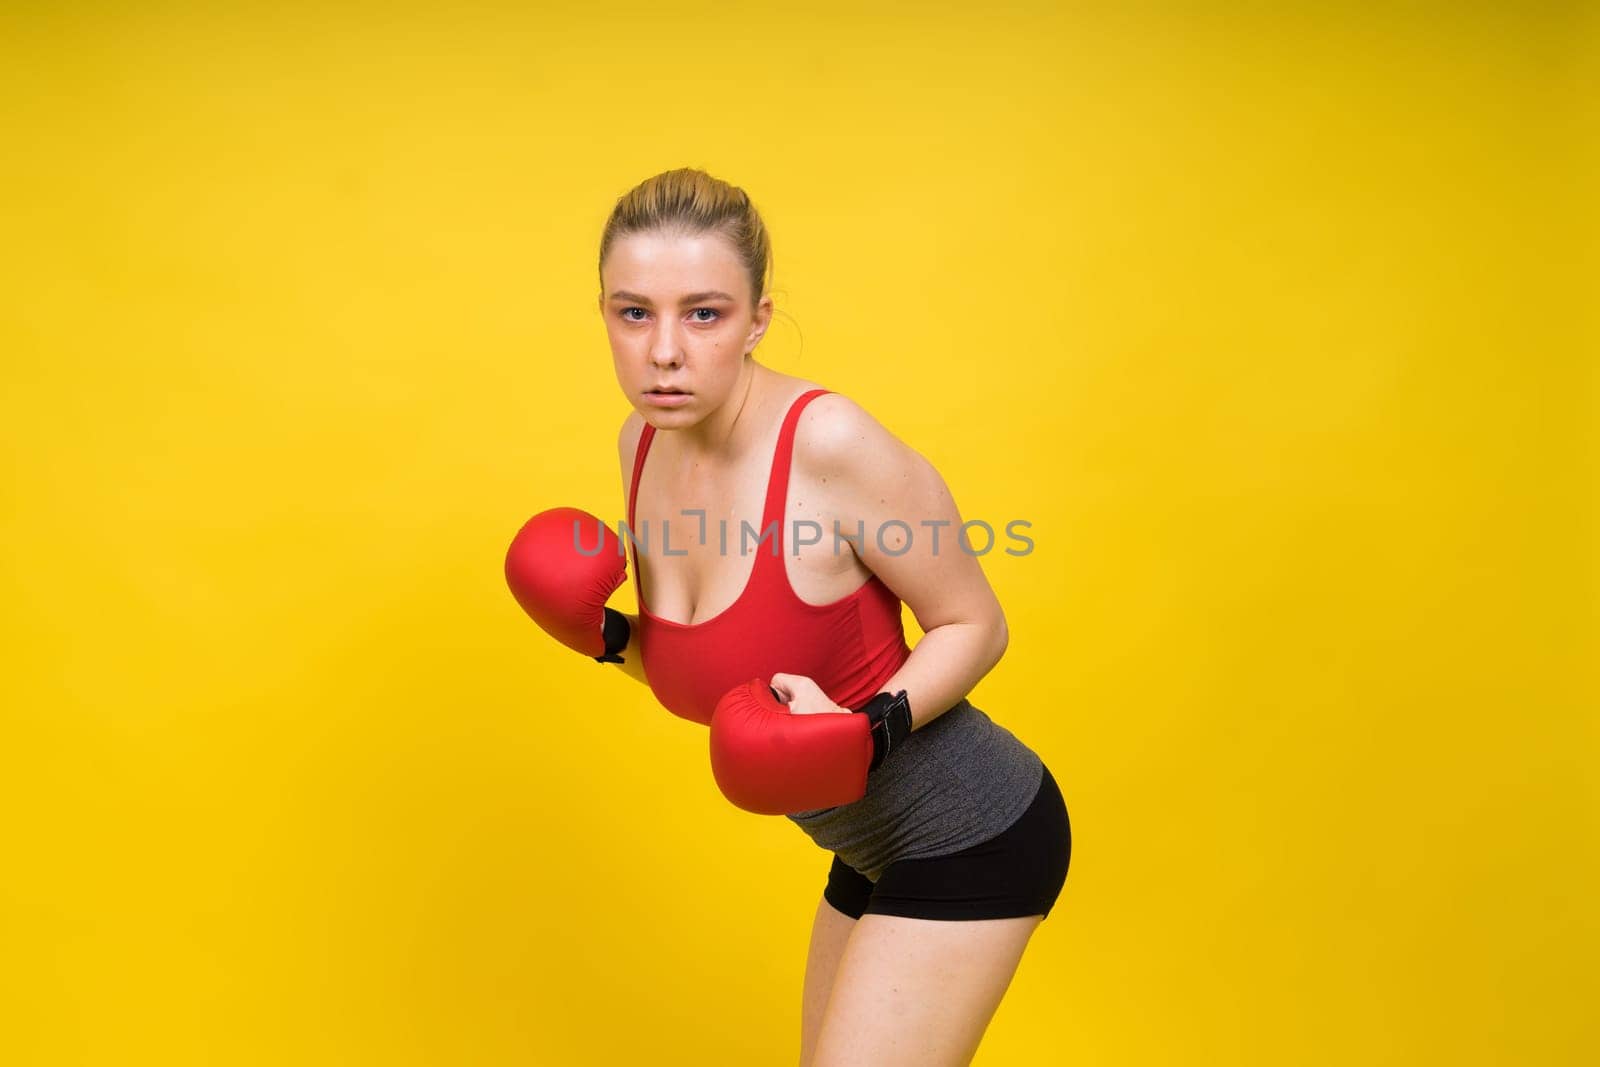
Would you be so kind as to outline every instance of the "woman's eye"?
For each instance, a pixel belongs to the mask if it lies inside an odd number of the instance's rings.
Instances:
[[[641,322],[646,313],[645,309],[635,306],[622,308],[619,313],[625,321],[634,322]],[[703,313],[709,317],[696,317],[694,321],[704,323],[708,323],[720,318],[720,313],[716,309],[706,308],[698,308],[691,311],[692,315],[699,316]],[[638,316],[633,315],[634,312],[639,312]]]

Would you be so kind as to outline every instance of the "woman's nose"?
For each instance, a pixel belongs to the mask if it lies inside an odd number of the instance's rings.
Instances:
[[[660,367],[672,367],[681,363],[683,358],[682,348],[671,326],[663,324],[656,331],[651,339],[649,350],[649,357],[652,365]]]

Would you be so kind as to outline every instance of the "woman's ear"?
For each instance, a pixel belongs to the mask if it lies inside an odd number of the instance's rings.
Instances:
[[[747,338],[749,346],[745,354],[747,358],[753,353],[753,349],[759,344],[768,328],[774,311],[774,304],[770,295],[764,295],[758,303],[753,318],[752,328]]]

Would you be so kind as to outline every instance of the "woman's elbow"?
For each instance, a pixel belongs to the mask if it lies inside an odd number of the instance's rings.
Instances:
[[[1003,614],[997,613],[994,621],[990,628],[991,638],[990,668],[997,664],[1003,656],[1009,643],[1009,630]]]

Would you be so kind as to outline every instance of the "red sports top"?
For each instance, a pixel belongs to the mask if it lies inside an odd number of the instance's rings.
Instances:
[[[718,699],[737,684],[783,672],[811,677],[835,704],[854,709],[867,703],[910,655],[901,620],[901,600],[875,575],[843,598],[818,606],[799,599],[788,581],[782,553],[785,542],[784,517],[796,425],[806,403],[829,390],[815,389],[800,395],[791,406],[780,429],[757,538],[776,522],[775,534],[755,547],[753,569],[738,600],[718,614],[697,624],[681,624],[652,615],[646,606],[636,544],[631,543],[639,614],[638,637],[642,664],[654,695],[671,713],[708,725]],[[634,530],[638,484],[655,428],[646,424],[638,443],[628,501],[628,529]],[[737,556],[740,545],[756,541],[730,527],[727,541]],[[651,551],[651,538],[640,535],[647,552]]]

